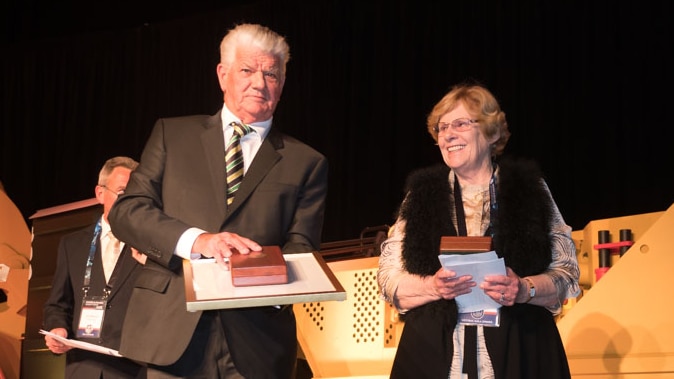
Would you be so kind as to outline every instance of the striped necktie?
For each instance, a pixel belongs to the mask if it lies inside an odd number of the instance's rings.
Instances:
[[[225,149],[227,192],[227,205],[231,205],[234,198],[234,194],[239,188],[243,178],[244,167],[243,156],[240,143],[241,137],[252,131],[252,128],[247,125],[236,122],[230,124],[233,128],[233,134]]]

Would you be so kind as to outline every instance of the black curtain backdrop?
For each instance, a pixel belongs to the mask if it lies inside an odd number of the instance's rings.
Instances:
[[[442,160],[425,128],[425,115],[453,84],[469,80],[483,83],[495,93],[505,111],[513,135],[506,152],[539,160],[563,216],[576,231],[592,220],[667,210],[674,201],[674,183],[672,171],[673,46],[674,3],[667,1],[446,1],[360,0],[199,2],[178,6],[170,2],[102,3],[50,2],[14,1],[6,5],[3,43],[0,181],[26,218],[44,208],[93,197],[99,169],[107,158],[125,154],[138,159],[156,118],[198,113],[213,114],[223,105],[215,73],[220,38],[237,22],[263,23],[287,37],[292,54],[284,93],[275,117],[275,126],[322,151],[330,161],[329,191],[323,241],[356,238],[364,227],[393,223],[407,173]]]

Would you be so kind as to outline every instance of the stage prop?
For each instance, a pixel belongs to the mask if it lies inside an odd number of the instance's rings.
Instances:
[[[565,346],[573,379],[621,378],[674,378],[674,319],[672,315],[672,290],[671,279],[674,275],[674,205],[666,211],[610,219],[591,221],[584,230],[572,232],[578,248],[578,257],[581,264],[581,283],[584,288],[583,295],[566,306],[566,311],[557,324]],[[603,248],[610,252],[610,262],[598,255]],[[597,277],[594,271],[601,268],[603,272]]]
[[[298,325],[298,341],[315,378],[388,378],[403,324],[398,320],[398,315],[394,308],[379,298],[378,286],[376,276],[378,265],[378,257],[368,257],[331,262],[327,264],[347,292],[347,300],[340,302],[310,302],[293,305]]]
[[[91,224],[102,214],[102,207],[94,198],[89,199],[39,210],[31,217],[33,233],[33,258],[31,262],[33,273],[28,285],[27,312],[25,335],[22,347],[21,379],[62,379],[65,368],[65,355],[54,355],[46,348],[44,338],[39,332],[42,327],[42,308],[50,293],[52,280],[56,264],[58,244],[62,236]]]

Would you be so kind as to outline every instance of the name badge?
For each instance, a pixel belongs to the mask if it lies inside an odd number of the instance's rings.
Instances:
[[[500,327],[500,309],[486,309],[482,310],[473,312],[459,313],[458,322],[465,325],[480,325],[488,327]]]
[[[85,296],[83,302],[76,334],[78,338],[100,338],[102,330],[102,326],[107,305],[107,297],[95,296],[89,297]]]

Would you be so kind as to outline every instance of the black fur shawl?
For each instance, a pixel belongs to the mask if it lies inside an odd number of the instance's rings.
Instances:
[[[542,178],[535,163],[528,161],[516,161],[505,160],[499,164],[500,170],[497,185],[498,220],[495,221],[494,247],[498,255],[505,258],[506,265],[510,267],[520,276],[532,275],[544,271],[551,262],[550,220],[551,198],[543,188]],[[445,164],[415,171],[407,181],[407,198],[400,210],[402,218],[406,219],[406,235],[403,247],[403,261],[408,272],[423,275],[432,275],[441,267],[438,258],[440,237],[457,235],[456,229],[452,222],[454,211],[450,205],[451,190],[448,181],[449,169]]]

